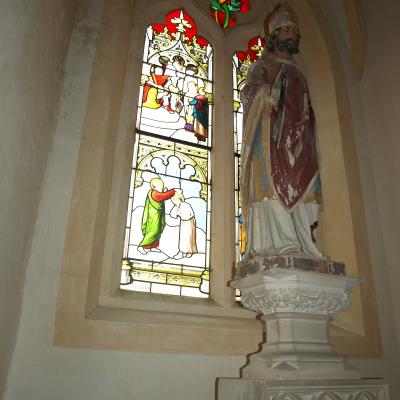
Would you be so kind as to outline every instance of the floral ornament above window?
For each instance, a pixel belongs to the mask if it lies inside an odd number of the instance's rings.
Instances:
[[[250,10],[249,0],[210,0],[210,11],[212,16],[219,25],[224,29],[231,27],[236,24],[236,14],[240,13],[244,13]]]

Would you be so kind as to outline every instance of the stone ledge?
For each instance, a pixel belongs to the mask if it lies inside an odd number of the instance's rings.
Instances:
[[[271,380],[223,378],[217,379],[217,400],[390,400],[390,394],[388,382],[382,379],[331,380],[302,380],[298,381],[290,380],[283,381]]]

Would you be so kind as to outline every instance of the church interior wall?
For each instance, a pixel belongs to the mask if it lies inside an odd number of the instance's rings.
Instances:
[[[399,115],[394,111],[399,102],[395,94],[400,82],[397,78],[386,80],[384,76],[395,76],[395,72],[400,66],[400,58],[396,52],[390,51],[396,32],[399,33],[396,27],[394,13],[398,3],[387,0],[384,5],[371,1],[362,1],[362,5],[367,28],[366,51],[363,74],[359,75],[353,61],[351,44],[343,4],[335,1],[321,2],[322,7],[328,18],[332,30],[335,34],[346,77],[359,164],[367,222],[370,250],[378,308],[383,354],[382,358],[357,360],[351,361],[369,376],[384,376],[391,380],[394,399],[399,391],[398,377],[400,369],[399,359],[398,311],[399,301],[397,296],[396,279],[399,279],[395,257],[399,250],[392,240],[398,236],[398,213],[396,207],[399,189],[395,182],[395,167],[389,168],[387,162],[399,163],[397,158],[388,159],[388,155],[398,143],[395,133],[400,125]],[[380,125],[380,120],[387,116],[387,126]],[[387,72],[388,65],[392,70],[392,74]],[[381,57],[387,53],[389,58]]]
[[[27,267],[20,325],[5,396],[6,400],[25,399],[127,399],[213,399],[215,377],[236,377],[245,360],[245,356],[230,356],[146,353],[58,347],[52,345],[56,299],[73,184],[90,81],[102,11],[103,1],[85,0],[82,4],[72,37],[65,69],[64,91],[61,100],[53,144],[48,159]],[[400,212],[395,208],[400,195],[396,182],[398,138],[396,130],[400,124],[400,114],[395,112],[398,102],[395,89],[400,83],[395,74],[400,67],[400,58],[391,48],[389,40],[399,34],[395,23],[387,24],[394,16],[395,1],[385,0],[386,10],[369,0],[364,1],[369,34],[367,59],[361,84],[352,64],[344,19],[344,11],[338,1],[319,2],[336,33],[348,85],[366,211],[375,286],[378,303],[384,357],[379,359],[353,360],[365,376],[383,376],[392,380],[394,398],[400,395],[400,387],[396,386],[396,375],[400,369],[398,358],[398,336],[396,332],[399,316],[395,311],[400,304],[400,297],[396,297],[396,257],[398,253],[396,242]],[[30,126],[41,126],[31,133],[37,142],[34,149],[24,137],[9,139],[7,148],[23,146],[23,157],[36,157],[20,175],[31,186],[28,213],[16,227],[18,237],[32,229],[35,217],[35,207],[32,197],[40,183],[50,139],[52,113],[37,114],[30,109]],[[30,75],[38,78],[46,72],[54,74],[54,81],[47,94],[57,95],[56,83],[60,76],[59,63],[62,58],[62,46],[54,39],[59,56],[58,60],[36,69],[30,68]],[[10,259],[5,269],[2,265],[0,271],[3,285],[6,270],[8,286],[21,286],[23,279],[23,261]],[[1,309],[0,317],[18,319],[19,302],[15,290],[9,294],[0,291],[1,304],[8,304],[7,313]],[[21,148],[17,148],[6,164],[9,177],[21,170]],[[22,209],[26,195],[16,196],[15,190],[22,190],[23,186],[5,182],[3,192],[20,200],[12,207]],[[10,349],[16,329],[14,323],[9,332],[2,330],[2,342]],[[13,256],[22,253],[20,242],[13,240],[7,251],[1,254]],[[15,217],[5,215],[2,221],[3,237],[5,227],[15,225]],[[18,104],[15,99],[14,111],[8,114],[16,125]],[[28,108],[37,102],[33,96],[25,99]],[[7,357],[1,356],[0,362],[7,370]],[[42,29],[51,31],[54,25],[41,24]],[[16,270],[10,275],[11,262]],[[56,101],[49,101],[41,103],[50,105]],[[383,55],[381,48],[382,44],[386,47]],[[11,124],[8,130],[17,130]]]
[[[400,30],[397,17],[400,10],[400,6],[398,2],[386,0],[379,4],[373,1],[365,1],[364,7],[369,30],[368,37],[368,54],[366,66],[361,86],[362,101],[365,112],[366,133],[368,137],[371,161],[373,169],[379,216],[382,228],[382,242],[385,253],[388,270],[389,284],[391,289],[397,340],[400,347],[400,315],[398,311],[400,306],[400,295],[397,284],[400,280],[400,271],[398,264],[400,249],[398,241],[400,218],[399,204],[400,200],[400,188],[398,174],[400,163],[398,152],[400,141],[399,129],[400,125],[400,116],[398,111],[400,107],[400,99],[398,95],[400,88],[400,80],[398,76],[400,65],[400,55],[396,48]]]
[[[0,32],[1,72],[0,81],[1,103],[0,111],[1,129],[0,164],[1,175],[0,180],[1,191],[0,202],[0,327],[0,397],[5,385],[6,376],[14,347],[20,312],[27,258],[30,248],[45,167],[55,123],[55,110],[57,106],[62,82],[63,62],[67,52],[70,35],[77,6],[77,0],[68,1],[62,0],[30,1],[11,0],[0,2]]]

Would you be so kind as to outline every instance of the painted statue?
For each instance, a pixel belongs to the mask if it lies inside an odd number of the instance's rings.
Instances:
[[[153,178],[150,182],[151,189],[147,195],[143,213],[141,226],[143,237],[138,249],[140,253],[145,254],[151,251],[158,251],[159,241],[166,224],[165,219],[165,201],[172,198],[175,194],[175,189],[172,189],[164,191],[164,182],[159,178]]]
[[[270,34],[266,49],[260,59],[252,65],[241,93],[244,109],[244,132],[241,183],[242,206],[248,234],[246,256],[263,255],[293,255],[318,259],[323,258],[314,241],[313,230],[317,225],[319,210],[322,202],[317,141],[314,115],[306,80],[296,65],[293,55],[299,51],[300,36],[296,15],[287,3],[276,7],[269,20],[269,28]]]

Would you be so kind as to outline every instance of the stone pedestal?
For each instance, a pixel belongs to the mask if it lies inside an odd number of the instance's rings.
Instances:
[[[276,267],[254,270],[238,277],[230,285],[241,290],[243,307],[261,313],[266,324],[267,339],[259,352],[249,356],[247,365],[242,368],[242,378],[257,379],[280,379],[284,380],[297,379],[359,379],[360,374],[343,355],[337,354],[333,345],[329,343],[328,330],[331,315],[341,312],[349,308],[351,304],[351,288],[358,283],[357,279],[335,274]],[[271,263],[271,257],[268,257],[267,263]],[[276,257],[279,262],[281,257]]]
[[[217,381],[217,400],[390,400],[389,385],[384,380],[376,379],[369,379],[334,381],[330,380],[306,381],[263,380],[241,379],[232,379],[224,378]]]
[[[242,379],[217,379],[217,400],[390,400],[389,387],[388,383],[379,379],[361,379],[359,371],[351,365],[345,356],[336,353],[333,345],[329,343],[328,330],[331,316],[347,309],[351,306],[351,291],[353,286],[359,283],[358,279],[346,277],[343,263],[326,260],[315,260],[292,256],[274,257],[264,257],[260,256],[240,262],[232,287],[240,289],[243,307],[261,314],[266,324],[267,337],[259,352],[249,355],[247,364],[241,370]]]

